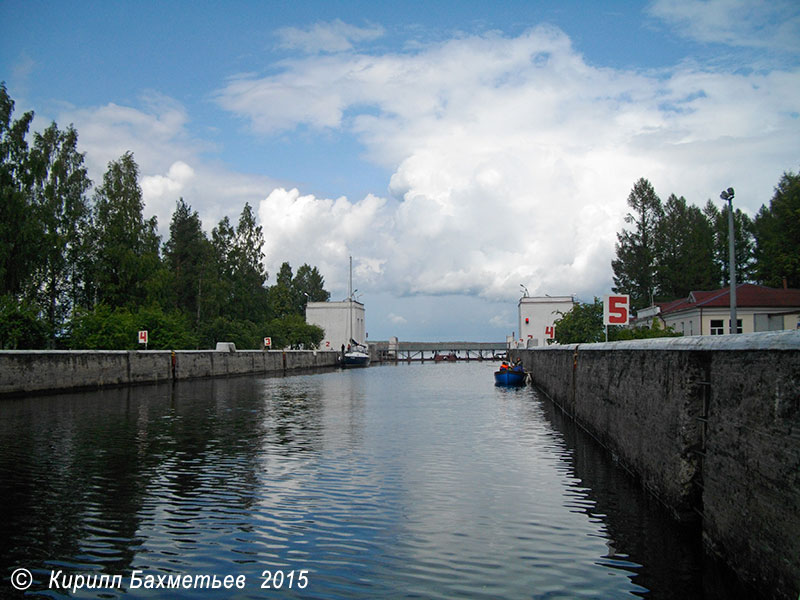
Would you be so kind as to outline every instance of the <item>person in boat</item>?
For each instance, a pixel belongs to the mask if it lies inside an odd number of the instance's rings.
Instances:
[[[501,371],[505,371],[509,369],[510,368],[508,363],[505,361],[503,361],[501,365],[499,370]]]

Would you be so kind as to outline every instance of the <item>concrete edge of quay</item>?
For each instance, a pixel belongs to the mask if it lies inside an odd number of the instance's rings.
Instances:
[[[277,374],[335,367],[339,365],[339,353],[331,351],[294,350],[246,351],[226,352],[211,350],[191,350],[99,351],[85,350],[79,351],[41,350],[34,351],[0,350],[0,398],[33,394],[94,389],[112,386],[120,386],[222,376],[253,374]]]
[[[656,497],[669,508],[677,519],[700,521],[705,546],[731,566],[743,580],[765,591],[765,596],[795,600],[800,592],[800,445],[800,331],[781,331],[730,336],[704,336],[556,346],[511,351],[512,356],[521,357],[536,386],[611,452]]]

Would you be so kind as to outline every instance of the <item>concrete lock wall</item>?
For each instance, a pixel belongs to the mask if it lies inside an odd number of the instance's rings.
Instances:
[[[538,387],[604,445],[657,497],[680,519],[701,519],[705,545],[729,563],[744,579],[776,591],[779,597],[796,599],[800,591],[800,330],[727,336],[702,336],[610,343],[557,346],[515,351]]]
[[[0,396],[146,383],[195,378],[245,374],[272,373],[304,369],[331,367],[338,365],[339,356],[337,352],[311,351],[249,351],[223,352],[205,351],[177,351],[173,353],[169,351],[0,351]]]

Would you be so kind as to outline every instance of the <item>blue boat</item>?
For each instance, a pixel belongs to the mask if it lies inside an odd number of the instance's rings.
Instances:
[[[504,368],[504,367],[494,373],[495,385],[512,386],[518,386],[525,385],[526,379],[526,374],[521,364],[516,366]]]

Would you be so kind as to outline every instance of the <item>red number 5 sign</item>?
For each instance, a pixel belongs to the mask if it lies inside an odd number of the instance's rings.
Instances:
[[[629,295],[609,295],[604,298],[604,325],[627,325],[629,321]]]

